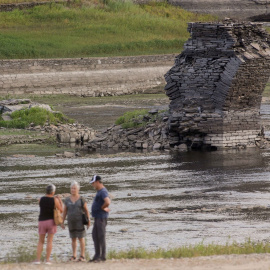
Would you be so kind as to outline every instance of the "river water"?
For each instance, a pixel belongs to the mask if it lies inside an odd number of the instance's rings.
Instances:
[[[125,250],[131,247],[144,247],[149,249],[174,247],[204,242],[225,244],[234,240],[242,243],[249,238],[254,241],[261,240],[266,241],[270,239],[269,219],[270,207],[269,193],[270,189],[270,150],[263,150],[255,149],[208,152],[191,152],[185,153],[167,152],[155,153],[127,152],[108,155],[108,153],[83,153],[81,157],[65,159],[55,157],[54,152],[47,150],[42,150],[37,146],[36,150],[30,152],[26,149],[15,152],[26,156],[14,156],[15,153],[0,153],[0,260],[14,252],[14,247],[25,246],[35,246],[38,238],[37,229],[37,221],[39,210],[37,200],[43,195],[47,182],[56,184],[58,194],[68,193],[71,181],[76,179],[81,185],[81,195],[85,197],[90,208],[95,192],[89,184],[89,180],[93,174],[101,175],[112,199],[110,216],[107,228],[107,242],[108,250]],[[66,258],[71,255],[71,247],[67,229],[58,228],[54,244],[53,253],[57,257]],[[87,233],[87,251],[92,257],[93,247],[90,229]],[[266,120],[270,114],[270,105],[264,104],[261,109]]]

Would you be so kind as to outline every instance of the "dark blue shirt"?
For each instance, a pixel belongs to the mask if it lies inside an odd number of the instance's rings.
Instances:
[[[108,218],[108,212],[105,211],[101,209],[101,208],[104,203],[104,200],[107,196],[108,198],[108,192],[106,188],[105,187],[98,191],[97,192],[92,205],[92,217],[97,218]]]

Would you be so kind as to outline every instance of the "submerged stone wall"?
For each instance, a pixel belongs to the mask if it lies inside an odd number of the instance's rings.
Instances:
[[[226,23],[189,23],[188,29],[192,36],[186,43],[183,52],[177,57],[174,65],[165,76],[167,84],[165,88],[167,94],[171,101],[170,106],[169,131],[170,144],[175,146],[185,142],[194,148],[205,146],[211,148],[236,147],[242,145],[246,147],[255,146],[256,140],[261,130],[259,113],[262,94],[270,74],[270,37],[260,24],[224,22]]]

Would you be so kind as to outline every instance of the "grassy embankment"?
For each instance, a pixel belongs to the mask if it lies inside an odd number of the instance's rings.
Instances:
[[[255,242],[248,240],[241,244],[235,242],[228,244],[223,245],[213,244],[205,244],[201,243],[196,245],[184,246],[177,248],[165,249],[149,250],[142,248],[132,248],[126,251],[109,251],[107,257],[109,259],[147,259],[170,258],[197,257],[200,256],[223,255],[236,254],[268,253],[270,252],[270,244],[263,242]],[[15,248],[15,252],[12,252],[12,254],[7,254],[6,258],[5,263],[18,262],[30,262],[34,260],[36,255],[35,250],[35,245],[32,246]],[[62,258],[58,258],[54,255],[54,260],[60,262]],[[89,258],[89,254],[86,254]]]
[[[11,12],[0,12],[0,59],[45,58],[78,57],[109,56],[141,55],[158,54],[179,53],[184,43],[188,38],[187,21],[212,21],[216,19],[212,16],[195,14],[164,3],[152,3],[145,5],[136,5],[128,1],[108,0],[93,0],[87,1],[79,0],[70,4],[50,4],[43,6],[39,6],[26,10],[15,10]]]

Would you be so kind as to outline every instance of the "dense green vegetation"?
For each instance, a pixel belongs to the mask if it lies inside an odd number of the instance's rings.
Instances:
[[[31,9],[23,10],[17,9],[11,12],[0,12],[0,59],[80,57],[154,54],[179,53],[184,43],[190,36],[186,29],[188,21],[214,21],[215,16],[194,14],[165,3],[150,3],[146,5],[136,5],[128,1],[112,0],[92,0],[86,1],[78,0],[70,3],[57,4],[53,3],[43,6],[37,6]]]
[[[29,126],[31,124],[35,126],[39,125],[43,125],[47,122],[51,124],[64,123],[68,123],[73,121],[67,118],[61,113],[55,113],[49,112],[49,111],[42,108],[36,107],[31,107],[33,108],[15,111],[10,115],[12,119],[13,120],[7,121],[1,120],[0,123],[0,127],[13,128],[25,128]]]

